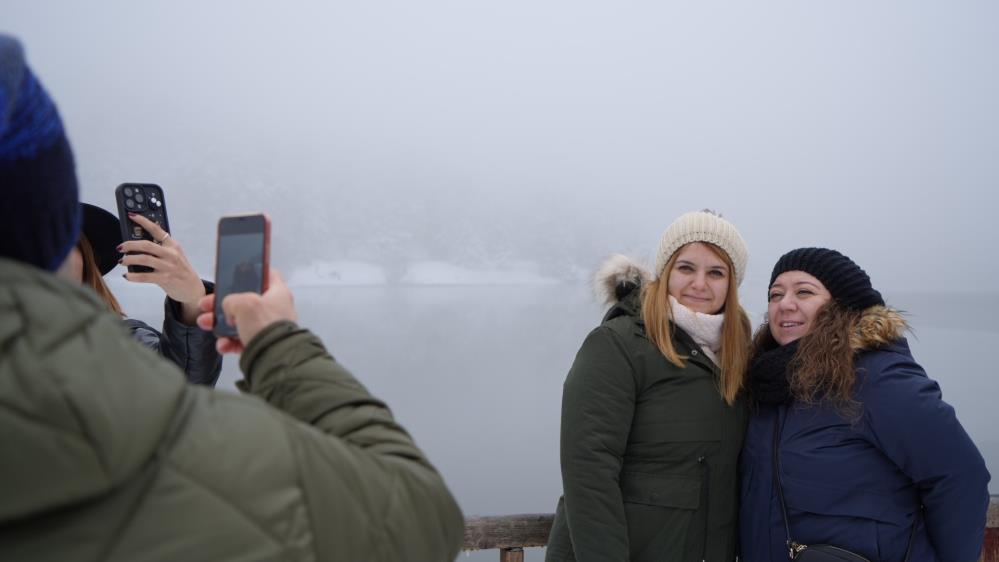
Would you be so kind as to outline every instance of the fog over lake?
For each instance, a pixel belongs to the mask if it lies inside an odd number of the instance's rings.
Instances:
[[[983,1],[785,2],[422,2],[167,2],[6,0],[0,10],[0,30],[20,36],[33,69],[56,100],[75,151],[83,200],[113,209],[113,188],[126,180],[163,186],[172,230],[203,277],[212,278],[216,219],[231,212],[267,211],[273,219],[272,263],[291,283],[302,319],[373,392],[385,400],[444,475],[467,516],[553,511],[559,494],[558,433],[561,386],[577,348],[604,312],[587,283],[601,260],[613,251],[650,259],[663,229],[681,212],[713,207],[737,225],[749,245],[750,261],[740,296],[756,324],[762,319],[770,267],[785,250],[810,244],[839,249],[865,268],[888,302],[909,314],[913,354],[940,385],[995,474],[999,474],[999,374],[994,350],[999,349],[999,195],[999,3]],[[162,318],[161,292],[121,281],[118,270],[108,276],[127,313],[156,325]],[[235,392],[237,357],[227,357],[219,388]],[[494,552],[473,553],[468,560],[497,560]],[[531,549],[527,560],[542,560],[541,549]]]

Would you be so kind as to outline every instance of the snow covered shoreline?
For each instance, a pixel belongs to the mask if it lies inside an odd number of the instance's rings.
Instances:
[[[529,262],[519,263],[509,267],[473,268],[440,261],[421,261],[408,263],[397,275],[392,275],[382,266],[368,262],[344,260],[314,262],[306,266],[294,269],[286,277],[290,287],[316,286],[448,285],[550,285],[561,284],[566,281],[541,274],[537,265]]]

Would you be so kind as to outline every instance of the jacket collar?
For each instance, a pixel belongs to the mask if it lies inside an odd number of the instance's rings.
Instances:
[[[641,301],[642,287],[652,279],[652,274],[645,267],[628,257],[621,255],[614,255],[604,262],[595,274],[593,280],[595,293],[606,304],[611,305],[603,320],[605,322],[620,316],[631,317],[634,335],[648,340],[641,312]],[[696,364],[713,373],[719,373],[719,367],[705,355],[691,337],[682,329],[674,325],[674,343],[677,347],[677,352],[687,360]]]
[[[902,339],[904,333],[908,328],[908,324],[900,312],[885,306],[877,305],[865,309],[851,336],[850,341],[851,348],[856,352],[881,348]]]

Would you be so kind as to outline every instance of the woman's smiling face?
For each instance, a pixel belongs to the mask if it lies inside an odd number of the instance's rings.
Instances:
[[[779,275],[769,289],[768,300],[768,320],[771,334],[781,346],[794,341],[811,332],[817,312],[833,297],[820,281],[810,274],[800,271],[788,271]]]
[[[716,314],[724,307],[727,297],[730,280],[729,268],[723,259],[705,243],[695,242],[686,245],[679,250],[674,264],[668,278],[668,293],[682,304],[693,311],[708,314]]]

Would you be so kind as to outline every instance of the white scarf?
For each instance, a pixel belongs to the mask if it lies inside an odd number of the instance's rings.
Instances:
[[[694,311],[682,304],[670,294],[669,299],[673,320],[676,325],[685,331],[713,362],[717,365],[719,360],[717,356],[721,348],[721,331],[724,320],[724,313],[711,315]]]

